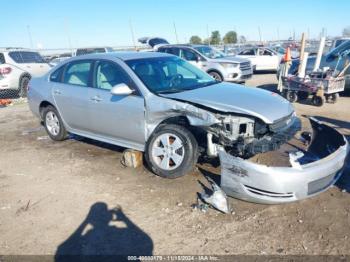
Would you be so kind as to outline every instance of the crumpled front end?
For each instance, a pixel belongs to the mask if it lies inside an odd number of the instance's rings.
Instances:
[[[309,118],[313,129],[313,135],[312,140],[307,150],[290,153],[289,155],[290,167],[274,167],[256,163],[237,157],[231,155],[222,147],[218,148],[221,165],[221,188],[230,196],[251,202],[269,204],[285,203],[307,198],[313,196],[326,190],[335,183],[342,173],[344,168],[349,150],[349,146],[347,141],[344,136],[334,129],[320,122],[313,118]]]

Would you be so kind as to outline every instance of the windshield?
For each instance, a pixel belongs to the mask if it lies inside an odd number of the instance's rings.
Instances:
[[[207,46],[201,46],[197,47],[194,47],[196,50],[205,56],[212,59],[218,58],[222,58],[226,57],[226,54],[215,49],[211,47]]]
[[[189,63],[177,57],[157,57],[153,58],[149,58],[130,60],[126,61],[126,63],[136,74],[151,92],[158,94],[172,93],[195,89],[210,85],[217,83],[217,81],[207,74]]]

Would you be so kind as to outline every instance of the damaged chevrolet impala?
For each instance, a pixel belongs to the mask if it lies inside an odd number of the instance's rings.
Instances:
[[[348,151],[348,144],[345,138],[334,129],[309,116],[308,120],[310,127],[309,132],[301,132],[301,123],[290,103],[277,94],[256,88],[249,88],[236,84],[218,82],[204,72],[178,57],[162,53],[148,52],[117,52],[119,53],[95,54],[76,57],[65,61],[54,68],[43,77],[34,79],[30,82],[28,93],[29,104],[33,113],[41,119],[49,136],[56,141],[64,140],[68,133],[74,134],[144,152],[145,160],[152,171],[159,176],[167,178],[177,178],[190,172],[195,165],[200,155],[215,158],[219,157],[221,165],[221,187],[228,195],[249,201],[263,203],[284,203],[306,198],[322,192],[335,183],[342,172]],[[292,147],[286,151],[280,151],[288,154],[288,163],[282,165],[271,165],[254,161],[255,156],[277,151],[297,137],[305,146]]]

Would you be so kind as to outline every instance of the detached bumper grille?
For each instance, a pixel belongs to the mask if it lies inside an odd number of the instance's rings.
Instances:
[[[294,197],[294,193],[290,192],[282,193],[272,192],[259,189],[245,185],[244,184],[245,189],[251,193],[263,196],[275,198],[290,198]]]
[[[240,69],[243,71],[251,70],[251,63],[249,62],[242,62],[244,63],[240,63]]]

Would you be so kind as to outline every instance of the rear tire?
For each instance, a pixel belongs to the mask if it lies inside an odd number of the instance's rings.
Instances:
[[[336,103],[339,97],[339,93],[333,93],[335,94],[326,95],[326,99],[327,103]]]
[[[52,106],[48,106],[43,109],[43,116],[44,126],[46,130],[46,131],[51,139],[57,141],[61,141],[65,140],[67,136],[67,132],[65,128],[62,120],[57,110]]]
[[[312,99],[312,104],[316,106],[320,106],[319,107],[323,105],[325,101],[325,98],[322,96],[320,96],[314,95]]]
[[[174,179],[185,175],[192,170],[197,162],[198,156],[198,145],[192,133],[182,126],[172,124],[168,124],[160,127],[151,135],[146,144],[145,159],[151,170],[157,175],[165,178]]]
[[[26,76],[25,76],[21,78],[20,81],[18,92],[18,96],[21,97],[27,97],[28,86],[30,79],[30,77]]]
[[[292,103],[296,102],[298,99],[298,97],[297,92],[293,91],[287,91],[286,94],[286,99]]]

